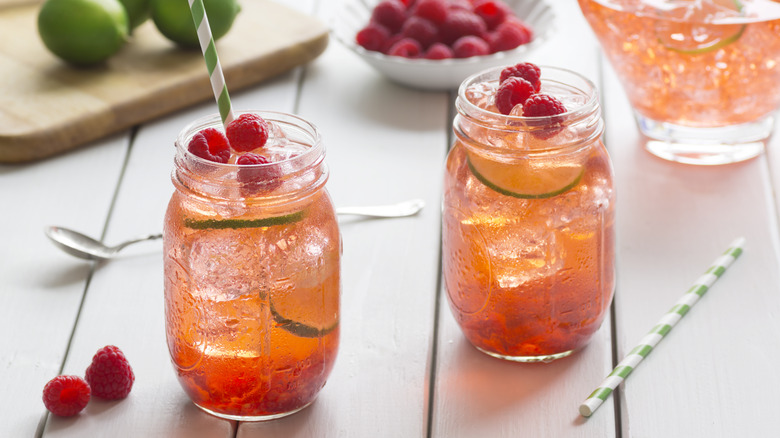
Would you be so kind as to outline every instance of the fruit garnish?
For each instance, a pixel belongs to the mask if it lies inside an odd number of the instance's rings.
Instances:
[[[708,14],[717,14],[729,8],[740,16],[744,16],[743,5],[739,0],[721,0],[708,7],[714,10],[705,9],[706,3],[701,5],[697,8],[680,8],[686,12],[685,21],[675,20],[659,20],[655,28],[658,40],[666,49],[683,54],[692,55],[697,55],[715,51],[736,42],[746,30],[747,24],[705,24]]]
[[[481,37],[469,35],[460,38],[453,43],[452,49],[456,58],[466,58],[476,56],[482,56],[490,54],[490,45]]]
[[[305,209],[297,212],[285,215],[254,219],[194,219],[188,218],[184,219],[184,225],[189,228],[198,230],[217,229],[231,229],[254,228],[266,227],[290,224],[301,220],[306,216]]]
[[[123,352],[117,346],[109,345],[102,348],[94,355],[91,363],[86,370],[85,377],[91,388],[94,396],[109,400],[115,400],[125,398],[131,391],[135,378],[134,374]]]
[[[406,18],[406,6],[398,0],[382,0],[374,8],[371,15],[371,20],[384,26],[392,32],[396,32],[400,30]]]
[[[50,412],[57,416],[66,417],[72,416],[77,414],[87,406],[91,396],[91,391],[90,387],[86,381],[80,377],[71,375],[61,375],[52,379],[44,386],[42,399],[45,406]]]
[[[469,168],[474,176],[487,187],[501,194],[517,198],[532,199],[539,199],[552,197],[568,191],[578,184],[584,173],[584,165],[579,163],[551,163],[546,161],[537,163],[527,160],[514,163],[506,163],[488,159],[476,154],[469,154],[467,159]]]
[[[558,115],[566,112],[566,108],[561,101],[554,97],[546,94],[534,94],[527,99],[523,104],[523,115],[526,117],[538,117]]]
[[[517,20],[507,20],[496,28],[493,32],[488,35],[488,42],[492,51],[497,52],[511,50],[521,45],[529,43],[533,38],[533,32],[531,28],[524,23]]]
[[[45,46],[56,56],[69,63],[79,66],[87,66],[97,64],[104,61],[117,52],[126,43],[129,32],[128,16],[122,4],[117,0],[47,0],[39,11],[37,19],[38,32]]]
[[[422,48],[420,44],[415,40],[410,38],[403,38],[392,45],[388,50],[387,54],[393,56],[398,56],[408,58],[415,58],[419,56],[422,52]]]
[[[189,5],[187,1],[173,0],[150,0],[149,8],[151,17],[158,30],[168,39],[183,47],[190,48],[200,48],[199,41]],[[203,0],[204,5],[214,42],[226,35],[232,26],[240,10],[237,0]]]
[[[269,136],[269,127],[266,121],[261,117],[255,114],[245,113],[237,117],[226,126],[226,135],[232,149],[239,152],[248,152],[265,145]]]
[[[254,166],[261,164],[269,164],[270,160],[262,155],[251,153],[246,153],[237,158],[236,163],[241,166],[253,166],[251,167],[241,167],[238,169],[237,176],[238,181],[244,184],[242,191],[246,197],[257,193],[271,191],[278,187],[282,184],[281,175],[279,168],[275,166]]]
[[[496,106],[501,113],[505,115],[509,115],[514,107],[525,102],[534,92],[534,88],[532,84],[526,80],[519,77],[511,77],[501,83],[496,91],[495,100]]]
[[[436,43],[430,46],[424,55],[424,58],[429,59],[435,60],[440,59],[446,59],[453,58],[454,54],[451,48],[441,43]]]
[[[524,79],[532,84],[536,93],[541,89],[541,80],[540,82],[541,70],[537,65],[527,62],[522,62],[515,65],[504,68],[500,74],[499,83],[502,83],[510,77],[518,77]]]
[[[230,157],[230,148],[227,137],[221,132],[213,128],[205,128],[194,135],[188,144],[188,151],[201,158],[211,161],[221,163],[227,163]]]
[[[376,51],[382,51],[386,44],[390,36],[390,32],[386,28],[379,24],[375,23],[370,23],[356,34],[356,43],[367,50]]]
[[[289,319],[278,312],[274,305],[273,301],[269,300],[271,313],[275,323],[281,328],[296,336],[310,338],[316,338],[328,334],[340,325],[338,320],[323,328],[319,328]]]

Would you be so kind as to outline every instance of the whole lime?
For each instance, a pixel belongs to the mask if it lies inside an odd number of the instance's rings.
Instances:
[[[188,0],[150,0],[150,13],[153,21],[160,32],[168,39],[183,47],[194,48],[199,47],[199,42]],[[236,17],[240,10],[237,0],[203,0],[212,35],[215,41],[225,35],[230,30]]]
[[[38,32],[45,46],[54,54],[68,63],[83,66],[100,63],[118,51],[127,40],[128,32],[128,19],[126,11],[119,0],[47,0],[41,7],[38,17]]]
[[[148,19],[150,15],[149,10],[149,0],[119,0],[125,8],[129,19],[129,27],[131,31]]]

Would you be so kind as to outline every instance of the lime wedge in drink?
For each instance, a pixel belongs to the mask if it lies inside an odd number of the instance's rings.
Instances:
[[[505,163],[487,159],[475,154],[470,154],[467,159],[469,168],[476,178],[488,187],[499,193],[517,198],[534,199],[549,198],[568,191],[578,184],[584,173],[584,165],[576,162],[556,163],[541,165],[533,165],[526,160],[515,163]]]
[[[331,332],[338,326],[339,322],[338,320],[332,321],[329,325],[319,328],[296,321],[287,318],[278,312],[274,305],[273,300],[270,303],[270,309],[275,323],[279,325],[280,328],[296,336],[301,337],[312,338],[325,335]]]
[[[189,228],[198,230],[215,229],[230,229],[253,228],[266,227],[289,224],[302,220],[305,216],[305,209],[297,212],[286,215],[255,219],[194,219],[188,218],[184,219],[184,225]]]
[[[683,54],[696,55],[712,52],[727,46],[737,41],[743,34],[746,29],[747,24],[716,24],[708,22],[705,11],[696,10],[686,17],[684,21],[680,20],[659,20],[656,26],[656,33],[658,40],[666,49]],[[737,17],[742,15],[743,4],[737,0],[715,0],[715,7],[722,11],[732,10]]]

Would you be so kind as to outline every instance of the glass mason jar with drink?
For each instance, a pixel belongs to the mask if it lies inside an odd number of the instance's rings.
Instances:
[[[603,322],[614,291],[614,217],[615,201],[612,166],[601,138],[603,127],[596,89],[589,80],[572,71],[542,66],[539,93],[554,97],[563,107],[554,115],[530,115],[530,100],[502,111],[499,82],[502,69],[494,69],[472,76],[461,85],[456,103],[457,113],[454,121],[455,143],[446,160],[443,212],[443,271],[449,305],[464,335],[476,348],[492,356],[519,362],[549,361],[566,356],[586,344]]]
[[[340,261],[341,251],[340,235],[332,202],[324,186],[329,174],[324,162],[324,147],[316,127],[297,117],[283,113],[253,112],[255,124],[267,138],[260,147],[236,145],[247,132],[231,138],[229,149],[218,115],[196,121],[181,132],[176,141],[175,167],[171,178],[175,188],[166,213],[164,227],[164,254],[166,335],[171,359],[182,387],[197,406],[217,416],[237,420],[266,420],[288,415],[310,405],[324,385],[335,361],[339,340]]]
[[[633,108],[640,131],[648,138],[645,149],[665,159],[692,164],[714,165],[742,161],[760,155],[773,128],[773,115],[780,106],[780,3],[770,0],[578,0],[580,7],[621,81]]]

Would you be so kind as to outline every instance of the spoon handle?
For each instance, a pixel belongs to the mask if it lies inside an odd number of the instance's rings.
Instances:
[[[134,238],[121,243],[113,247],[114,250],[118,252],[125,247],[134,243],[140,242],[148,240],[154,240],[162,238],[161,232],[156,234],[151,234]]]
[[[336,208],[337,215],[353,215],[383,218],[393,218],[409,216],[416,214],[424,207],[424,201],[420,199],[413,199],[406,201],[389,205],[367,206],[356,206],[340,207]]]

